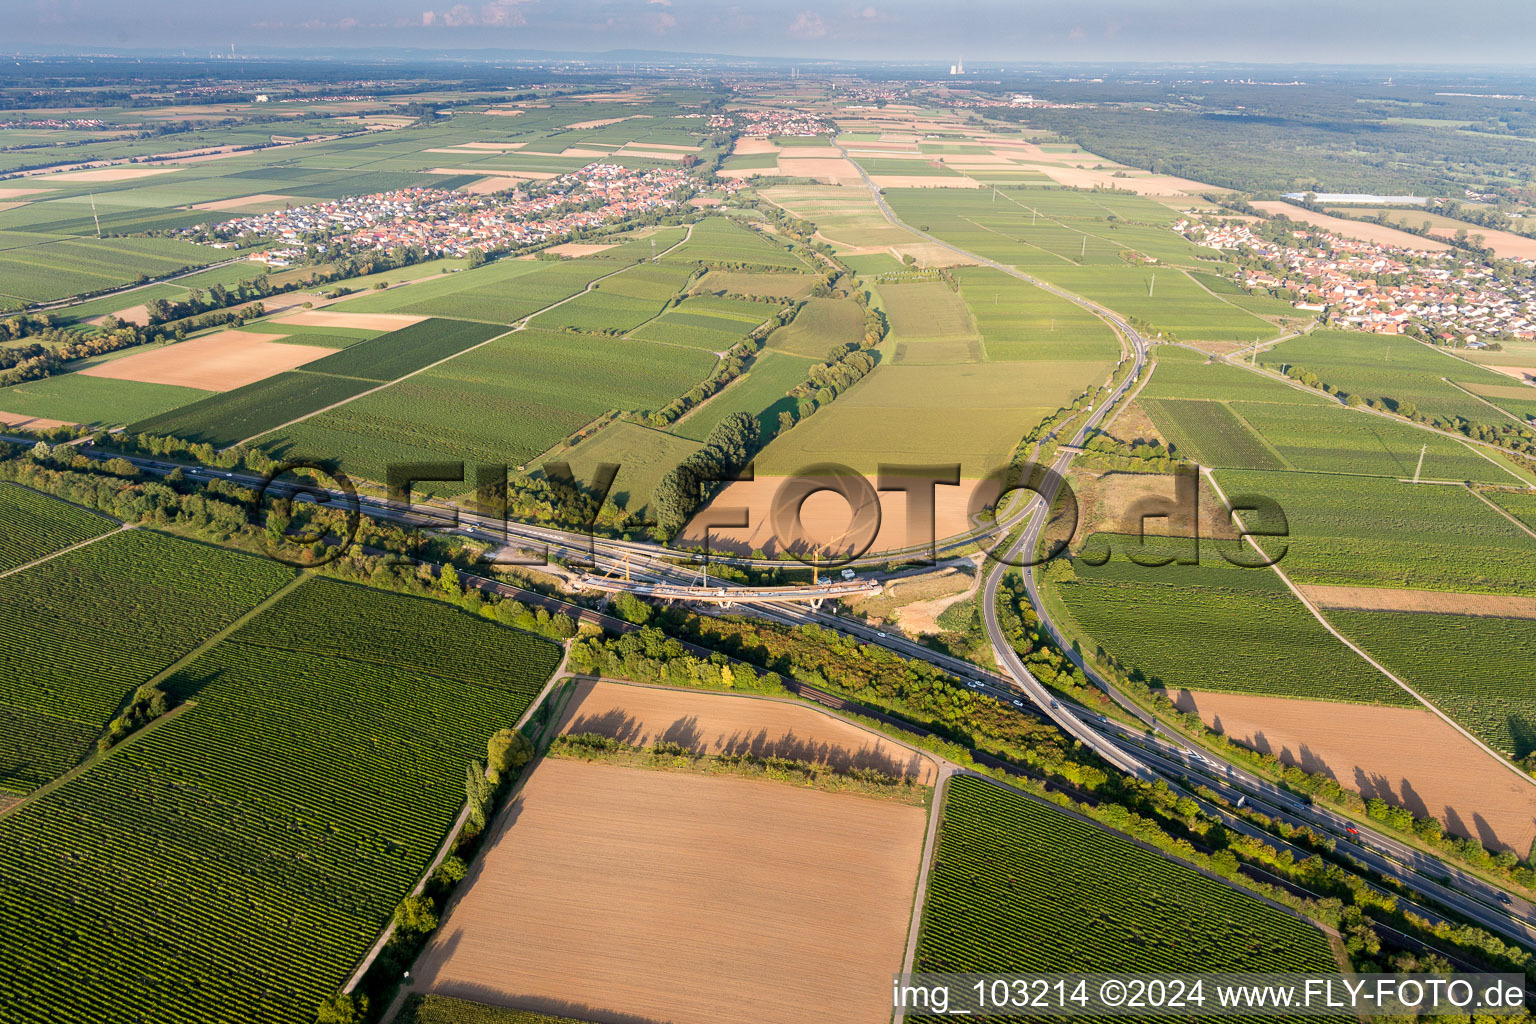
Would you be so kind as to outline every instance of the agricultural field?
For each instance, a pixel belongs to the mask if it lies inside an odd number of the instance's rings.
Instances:
[[[1332,609],[1326,613],[1335,626],[1490,747],[1518,760],[1536,752],[1536,694],[1531,687],[1528,663],[1533,624],[1531,620],[1472,615]]]
[[[980,477],[1004,464],[1034,425],[1104,379],[1108,369],[1100,362],[1035,361],[987,364],[919,365],[881,364],[856,385],[773,442],[758,459],[758,473],[793,474],[810,465],[828,461],[840,462],[862,472],[873,472],[879,462],[962,463],[962,476]]]
[[[733,271],[711,269],[695,285],[693,291],[697,294],[710,294],[721,296],[736,294],[762,299],[791,301],[809,297],[822,279],[806,273],[785,272]]]
[[[590,290],[534,318],[532,325],[548,329],[565,329],[590,333],[619,334],[630,331],[653,319],[687,285],[691,275],[690,268],[665,264],[644,264],[592,286]]]
[[[423,373],[264,437],[263,446],[285,455],[338,459],[344,472],[371,480],[383,480],[385,466],[392,462],[463,461],[467,463],[523,465],[610,409],[657,410],[709,374],[716,360],[712,354],[635,341],[529,329],[510,334]],[[458,493],[469,490],[469,485],[423,485],[432,493]]]
[[[583,1024],[572,1019],[528,1011],[508,1009],[440,996],[415,997],[408,1001],[400,1018],[401,1024]]]
[[[78,294],[121,287],[133,283],[140,273],[156,277],[202,266],[226,257],[222,251],[172,239],[133,237],[103,239],[67,237],[45,231],[51,225],[32,225],[25,231],[0,231],[0,307],[55,300]]]
[[[98,426],[116,426],[163,414],[176,408],[214,396],[210,392],[181,386],[112,379],[69,373],[0,388],[0,413],[12,414],[4,418],[27,417]]]
[[[702,442],[719,422],[732,413],[745,411],[758,419],[761,439],[765,443],[778,429],[780,412],[794,412],[799,401],[789,396],[790,390],[806,380],[813,361],[779,352],[764,351],[758,355],[746,374],[669,428],[671,433]]]
[[[665,262],[697,263],[706,266],[776,268],[803,273],[810,268],[782,245],[726,217],[709,217],[695,224],[687,241],[661,258]]]
[[[1497,765],[1488,753],[1426,707],[1374,706],[1239,694],[1183,692],[1169,695],[1180,710],[1198,714],[1208,725],[1241,744],[1313,773],[1324,774],[1368,799],[1380,799],[1409,810],[1419,817],[1435,816],[1453,833],[1478,840],[1493,850],[1528,851],[1536,837],[1536,789]]]
[[[0,917],[0,939],[10,954],[8,983],[20,1021],[46,1020],[61,1007],[77,1022],[188,1017],[214,1022],[285,1022],[312,1019],[315,1006],[337,989],[429,862],[462,804],[464,767],[494,731],[514,723],[560,658],[557,646],[440,604],[314,579],[288,594],[174,675],[166,687],[193,704],[42,799],[0,820],[0,899],[12,912]],[[62,845],[74,852],[68,859],[48,854]]]
[[[981,779],[958,776],[949,785],[917,952],[916,970],[979,973],[1048,971],[1157,973],[1182,971],[1333,972],[1337,969],[1326,938],[1315,926],[1084,820]]]
[[[1190,458],[1203,466],[1275,470],[1286,468],[1280,457],[1223,402],[1168,399],[1143,399],[1143,405],[1173,447],[1175,454]]]
[[[1313,371],[1323,382],[1367,399],[1385,399],[1412,403],[1420,413],[1447,418],[1457,417],[1497,425],[1511,420],[1455,384],[1510,386],[1509,377],[1434,349],[1405,336],[1382,336],[1350,331],[1316,331],[1276,345],[1262,353],[1259,360],[1272,368],[1293,367]]]
[[[695,294],[667,310],[660,316],[629,334],[633,339],[702,349],[719,353],[725,352],[744,339],[748,333],[778,314],[783,307],[774,303],[725,298],[708,294]]]
[[[305,365],[305,372],[355,378],[380,383],[391,381],[448,358],[505,332],[503,327],[467,321],[434,318],[394,331]]]
[[[326,307],[337,312],[395,313],[468,319],[507,325],[584,290],[593,281],[625,268],[624,262],[589,258],[576,260],[502,260],[474,270],[468,270],[400,288],[373,292]]]
[[[1110,363],[1118,359],[1122,348],[1109,325],[1080,306],[991,267],[963,267],[952,271],[962,284],[961,293],[984,340],[988,361],[1010,361],[1064,359],[1099,359]]]
[[[1467,593],[1497,593],[1536,596],[1529,567],[1536,552],[1536,541],[1462,487],[1405,483],[1394,479],[1334,476],[1325,474],[1222,471],[1217,477],[1226,494],[1262,494],[1279,503],[1288,520],[1288,537],[1258,539],[1271,558],[1287,547],[1280,566],[1299,584],[1389,587]]]
[[[1202,287],[1175,267],[1199,266],[1193,246],[1169,229],[1170,209],[1138,196],[1109,196],[1016,185],[994,196],[992,190],[888,189],[887,201],[903,220],[973,253],[1015,266],[1150,325],[1152,333],[1187,341],[1256,340],[1274,335],[1277,330],[1265,320]],[[1140,253],[1173,264],[1173,268],[1139,265],[1125,259],[1124,253]]]
[[[937,343],[979,340],[979,335],[968,308],[956,289],[943,281],[914,280],[882,283],[878,286],[879,303],[887,318],[890,338],[898,343]]]
[[[268,560],[174,539],[141,528],[107,537],[17,574],[0,578],[0,598],[8,612],[0,624],[0,715],[7,721],[0,753],[0,791],[24,793],[66,771],[89,751],[97,736],[127,696],[292,579],[292,570]],[[49,657],[38,658],[38,645],[46,645]]]
[[[1155,688],[1204,690],[1396,705],[1412,704],[1411,698],[1326,631],[1271,570],[1230,567],[1219,551],[1233,549],[1233,543],[1208,540],[1200,545],[1200,565],[1169,564],[1158,568],[1136,565],[1128,557],[1140,547],[1139,537],[1112,536],[1112,559],[1098,568],[1074,558],[1072,576],[1052,583],[1049,589],[1080,628],[1108,657]],[[1188,551],[1185,547],[1152,542],[1145,558]]]
[[[1486,498],[1530,529],[1536,530],[1536,495],[1528,491],[1489,490],[1481,492]]]
[[[761,190],[763,197],[794,215],[816,225],[818,235],[840,248],[860,249],[898,245],[917,241],[906,229],[891,224],[880,211],[867,189],[854,187],[817,185],[775,185]],[[767,166],[774,166],[770,153]]]
[[[15,484],[0,483],[0,572],[9,571],[56,551],[110,532],[116,525],[113,520],[93,511]]]
[[[188,441],[207,443],[222,448],[265,433],[294,420],[378,386],[376,381],[307,372],[300,370],[280,374],[241,388],[206,397],[131,424],[130,433],[177,437]]]
[[[812,1024],[830,1019],[879,1020],[890,1012],[889,976],[901,966],[924,835],[925,808],[888,800],[731,776],[652,770],[548,757],[537,764],[511,808],[510,827],[495,832],[475,876],[412,971],[418,992],[531,1008],[558,1005],[579,988],[585,1018],[666,1020],[682,1024]],[[538,943],[507,943],[505,928],[510,913]],[[763,957],[763,936],[772,935],[776,955]],[[663,727],[684,717],[674,712]]]
[[[657,484],[664,475],[701,447],[698,441],[627,421],[616,421],[605,426],[590,437],[583,439],[574,449],[554,456],[569,462],[576,480],[593,480],[600,464],[611,463],[620,466],[607,500],[618,508],[637,516],[645,517],[651,496]]]
[[[777,329],[769,336],[767,344],[772,350],[822,361],[826,360],[829,353],[858,345],[864,337],[864,310],[851,299],[815,298],[807,300],[791,323]]]

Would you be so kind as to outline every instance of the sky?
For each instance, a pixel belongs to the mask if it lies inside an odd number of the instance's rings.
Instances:
[[[1528,0],[1460,0],[1450,8],[1441,0],[981,0],[478,0],[260,0],[219,4],[186,0],[0,0],[5,10],[0,52],[58,47],[114,49],[185,48],[190,53],[241,47],[391,47],[582,51],[638,49],[796,58],[926,60],[947,64],[962,56],[968,63],[1120,60],[1365,63],[1528,63],[1536,38],[1536,4]]]

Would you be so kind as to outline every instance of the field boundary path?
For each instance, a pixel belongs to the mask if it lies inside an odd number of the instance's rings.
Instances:
[[[467,799],[432,859],[408,895],[419,896],[434,873],[450,853],[469,816],[470,808]],[[562,644],[563,651],[561,660],[543,687],[511,727],[515,731],[520,730],[557,687],[572,678],[566,671],[570,644]],[[354,970],[341,990],[345,995],[353,992],[381,953],[397,929],[397,921],[392,917],[388,925]],[[396,996],[380,1019],[385,1024],[393,1020],[411,985],[401,985]],[[525,770],[514,789],[507,795],[508,807],[528,774]],[[486,833],[490,834],[495,819],[487,824]]]
[[[0,821],[59,789],[121,750],[131,746],[197,706],[197,700],[187,700],[131,733],[105,751],[94,751],[74,767],[27,794],[9,806],[0,810]]]
[[[1270,567],[1290,591],[1328,632],[1448,725],[1528,784],[1536,786],[1536,780],[1453,719],[1347,637],[1330,622],[1317,606],[1289,577],[1276,562],[1271,562]],[[1213,489],[1224,506],[1230,509],[1231,505],[1209,468],[1201,467],[1201,473]],[[1246,543],[1263,558],[1269,559],[1252,535],[1248,535],[1237,511],[1231,513],[1238,528],[1243,531]]]
[[[245,438],[221,450],[227,451],[266,435],[279,431],[383,390],[527,328],[530,320],[592,291],[596,285],[646,262],[655,262],[689,240],[694,226],[689,224],[682,239],[655,256],[639,262],[623,266],[617,270],[592,280],[581,290],[530,313],[509,325],[507,330],[397,378],[341,400]]]
[[[4,578],[24,571],[48,562],[63,555],[90,545],[109,537],[115,536],[126,531],[138,528],[139,523],[121,523],[117,528],[53,552],[32,561],[0,573],[0,578]]]
[[[914,894],[912,915],[902,968],[903,973],[913,973],[931,872],[942,822],[947,785],[951,777],[963,770],[939,757],[939,772],[935,780],[928,822],[921,856],[922,860]],[[894,1013],[893,1024],[903,1024],[906,1016],[906,1007],[897,1007]]]

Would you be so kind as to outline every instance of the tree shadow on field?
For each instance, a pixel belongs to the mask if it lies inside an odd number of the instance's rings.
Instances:
[[[718,741],[723,753],[734,755],[748,754],[761,758],[780,758],[825,766],[834,771],[873,770],[892,777],[921,776],[924,759],[914,752],[906,759],[895,758],[885,749],[874,744],[854,748],[803,739],[791,731],[772,738],[764,728],[754,733],[736,733]]]
[[[697,716],[687,716],[672,723],[658,738],[657,742],[673,743],[696,753],[704,753],[707,749],[707,744],[699,727]]]
[[[631,745],[643,745],[644,731],[639,720],[620,709],[615,708],[596,714],[577,715],[563,731],[569,735],[598,734]]]

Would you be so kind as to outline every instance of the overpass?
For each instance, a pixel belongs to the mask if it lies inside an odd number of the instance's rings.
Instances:
[[[729,608],[736,604],[769,604],[805,603],[818,610],[824,601],[853,596],[865,596],[880,592],[884,584],[876,579],[832,581],[807,585],[758,587],[710,585],[687,585],[589,574],[583,576],[577,583],[584,590],[611,593],[628,593],[651,600],[702,602]]]

